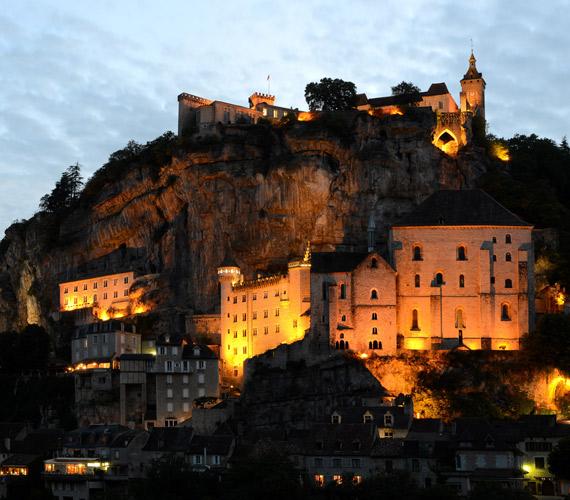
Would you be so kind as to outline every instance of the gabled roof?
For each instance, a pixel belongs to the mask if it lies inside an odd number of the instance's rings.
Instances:
[[[193,434],[193,429],[189,427],[171,427],[167,428],[163,427],[161,428],[154,428],[152,429],[148,440],[143,448],[143,451],[180,452],[188,450]]]
[[[421,203],[410,213],[401,218],[393,227],[420,226],[511,226],[532,227],[529,223],[525,222],[498,202],[484,191],[477,189],[470,190],[441,190],[434,193]]]
[[[377,406],[373,407],[361,406],[350,406],[352,407],[336,408],[333,412],[341,416],[341,422],[348,424],[360,424],[364,422],[364,415],[368,413],[372,416],[374,426],[384,428],[384,416],[389,413],[393,416],[393,423],[390,427],[397,429],[408,429],[412,417],[406,414],[404,407],[394,406]]]
[[[444,82],[440,82],[442,83],[432,83],[427,91],[420,94],[423,96],[433,96],[449,94],[449,90]]]

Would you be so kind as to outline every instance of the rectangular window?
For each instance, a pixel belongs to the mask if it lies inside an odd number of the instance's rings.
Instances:
[[[78,286],[74,286],[74,292],[78,292]]]
[[[197,363],[197,369],[200,370],[204,370],[206,367],[206,362],[203,360],[198,360]]]
[[[233,321],[235,324],[238,320],[238,318],[237,314],[234,314],[233,319]]]
[[[268,335],[269,331],[268,327],[266,325],[264,328],[264,334],[267,335]]]
[[[129,292],[128,293],[128,289],[125,289],[124,292],[124,296],[128,296]]]
[[[97,341],[98,341],[97,335],[94,335],[93,338],[93,344],[96,345],[97,345]]]
[[[84,304],[87,303],[88,298],[86,297],[88,296],[84,296],[83,298],[83,302]]]
[[[113,291],[113,296],[114,298],[118,298],[118,293],[116,290],[114,293]]]
[[[108,296],[107,292],[104,292],[103,297],[104,301],[105,300],[109,297]]]
[[[278,307],[275,311],[275,316],[278,317],[279,315],[279,309]]]
[[[189,376],[187,375],[183,375],[182,383],[184,384],[188,384],[189,382]],[[187,363],[187,361],[183,362],[186,363]]]
[[[234,338],[237,338],[238,336],[238,332],[236,331],[234,331]]]
[[[237,304],[238,297],[236,296],[234,296],[233,299],[233,303],[236,304]]]
[[[184,372],[188,372],[189,370],[189,361],[185,360],[182,363],[182,367]],[[188,383],[188,376],[186,375],[184,375],[183,379],[183,383]]]
[[[199,373],[198,376],[198,384],[204,384],[205,382],[205,377],[204,373]]]
[[[351,460],[351,464],[353,468],[360,468],[361,464],[360,463],[360,459],[358,458],[354,458]]]
[[[275,332],[278,333],[280,332],[280,325],[276,325],[275,328]]]
[[[124,281],[123,279],[124,284],[128,284],[129,280],[129,279],[128,277],[124,277]]]
[[[253,320],[256,320],[257,318],[257,312],[255,312],[257,311],[253,312]]]
[[[178,353],[178,348],[177,346],[173,346],[172,349],[172,355],[176,356]]]
[[[245,328],[242,332],[242,336],[245,337],[247,336],[247,331]]]
[[[165,371],[166,370],[168,372],[172,372],[173,370],[173,365],[172,361],[166,361]]]
[[[188,397],[189,399],[189,389],[187,388],[183,388],[182,395],[182,397],[187,399]]]
[[[86,291],[87,291],[88,287],[87,283],[85,283],[83,287],[83,290]]]
[[[279,110],[275,109],[273,111],[273,116],[274,118],[278,118],[278,111]]]
[[[173,397],[173,390],[170,388],[168,388],[167,391],[167,397],[168,399],[172,399]]]
[[[64,288],[64,294],[68,294],[68,288]]]
[[[297,320],[293,320],[293,328],[297,328],[298,324]]]
[[[247,298],[246,300],[246,295],[242,295],[242,302],[246,302]]]
[[[183,412],[188,413],[190,410],[190,404],[187,402],[183,402]]]
[[[252,297],[252,300],[255,300],[253,301],[257,300],[257,294],[254,293]]]
[[[268,297],[268,293],[269,292],[265,291],[263,297],[265,299],[269,298]]]
[[[206,395],[206,391],[205,388],[201,387],[199,388],[198,389],[198,397],[204,397]]]
[[[268,310],[264,310],[264,318],[268,318]]]
[[[118,282],[118,279],[114,279],[113,281],[113,285],[116,286],[117,286]]]
[[[254,328],[253,331],[253,336],[257,336],[257,328]]]
[[[246,313],[242,313],[242,321],[246,321],[247,316]]]
[[[93,284],[93,289],[97,289],[98,288],[98,284],[99,283],[95,282]]]
[[[219,465],[221,464],[221,460],[219,455],[213,455],[212,458],[212,465]]]
[[[97,294],[94,294],[93,297],[93,302],[96,303],[97,301]]]
[[[535,464],[535,468],[540,470],[544,470],[546,468],[545,466],[546,460],[545,462],[545,457],[536,457],[534,458]]]
[[[168,402],[166,406],[167,406],[167,412],[173,412],[173,410],[174,406],[172,402]]]
[[[172,384],[173,380],[173,379],[172,375],[168,374],[170,375],[167,375],[166,379],[166,383],[168,384]]]
[[[108,287],[108,281],[106,280],[103,281],[103,286],[104,288]]]
[[[247,354],[247,348],[245,345],[243,348],[243,354]]]

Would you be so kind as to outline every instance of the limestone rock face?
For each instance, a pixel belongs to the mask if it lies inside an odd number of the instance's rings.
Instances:
[[[482,152],[467,150],[452,159],[431,144],[435,121],[433,113],[416,111],[411,115],[376,118],[360,113],[350,113],[315,122],[298,123],[284,127],[232,125],[218,128],[216,136],[192,139],[180,147],[171,160],[159,166],[134,161],[103,185],[53,229],[44,213],[10,228],[0,246],[0,330],[21,327],[33,321],[45,325],[50,314],[58,308],[58,283],[86,275],[132,270],[139,274],[157,274],[159,283],[158,308],[164,310],[211,312],[218,306],[216,268],[227,254],[235,259],[246,275],[283,266],[293,255],[301,255],[308,240],[315,250],[365,250],[369,215],[375,216],[379,248],[386,242],[388,226],[437,189],[470,187],[486,167]]]

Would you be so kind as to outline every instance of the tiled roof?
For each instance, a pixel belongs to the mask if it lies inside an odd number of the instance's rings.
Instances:
[[[170,452],[185,451],[189,448],[193,433],[193,429],[189,427],[173,427],[169,428],[152,428],[149,438],[142,451],[155,451]]]
[[[444,82],[440,82],[442,83],[432,83],[427,91],[420,94],[423,96],[432,96],[449,94],[449,90]]]
[[[228,455],[231,451],[232,446],[234,442],[234,436],[224,435],[202,436],[194,435],[187,451],[192,454],[203,454],[205,448],[207,455],[219,455],[223,456]]]
[[[411,212],[398,221],[393,227],[418,226],[468,226],[472,225],[497,226],[531,226],[499,203],[484,191],[477,189],[471,190],[441,190],[434,193],[421,203]]]
[[[372,450],[371,455],[375,457],[400,457],[404,456],[404,439],[386,438],[376,440],[376,441]]]

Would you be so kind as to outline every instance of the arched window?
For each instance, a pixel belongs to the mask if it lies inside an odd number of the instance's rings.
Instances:
[[[418,313],[417,309],[414,309],[412,312],[412,323],[411,330],[418,331],[420,330],[419,325]]]
[[[369,345],[369,349],[373,349],[373,344],[370,340]]]
[[[455,327],[458,328],[465,328],[465,321],[464,314],[462,309],[458,308],[455,312]]]
[[[378,334],[378,330],[377,327],[373,327],[372,329],[372,333],[373,335],[377,335]]]
[[[340,299],[346,299],[346,284],[342,283],[340,286]]]
[[[459,287],[464,289],[465,283],[464,275],[462,273],[459,277]]]
[[[337,340],[335,343],[335,349],[337,349],[338,351],[339,347],[339,343]]]
[[[371,319],[373,320],[377,320],[378,319],[377,317],[377,313],[373,312],[375,313],[372,313]]]
[[[378,293],[376,289],[372,289],[371,292],[370,298],[373,300],[377,300],[378,298]]]
[[[344,350],[345,348],[345,341],[343,340],[341,340],[339,344],[339,346],[340,350]]]
[[[505,282],[505,288],[512,288],[512,280],[510,279],[506,279]]]
[[[415,261],[419,261],[423,260],[422,258],[422,254],[421,247],[417,245],[416,244],[413,248],[413,260]]]
[[[344,335],[342,332],[340,335],[340,339],[344,339]]]
[[[502,304],[501,307],[501,321],[509,321],[511,320],[510,313],[510,309],[508,304]]]
[[[378,348],[378,343],[375,339],[372,344],[373,347],[371,348],[376,349]]]
[[[349,348],[349,343],[347,340],[345,343],[345,349],[348,350]]]
[[[420,275],[416,274],[415,277],[414,281],[415,283],[415,287],[418,288],[420,287]]]
[[[371,261],[371,268],[376,268],[378,267],[378,263],[376,258],[372,258]]]
[[[341,317],[341,321],[344,322],[346,321],[346,315],[342,315]]]
[[[511,236],[510,234],[506,234],[505,239],[505,243],[507,244],[511,244],[512,240],[511,241]]]
[[[460,246],[458,247],[457,248],[457,260],[462,261],[468,260],[467,259],[466,254],[466,250],[465,246]]]
[[[512,258],[511,253],[507,252],[505,255],[505,261],[510,262],[512,261]]]
[[[378,349],[382,349],[382,342],[380,341],[378,341]]]
[[[436,286],[440,286],[443,285],[443,274],[441,273],[437,273],[435,278],[435,282]]]

